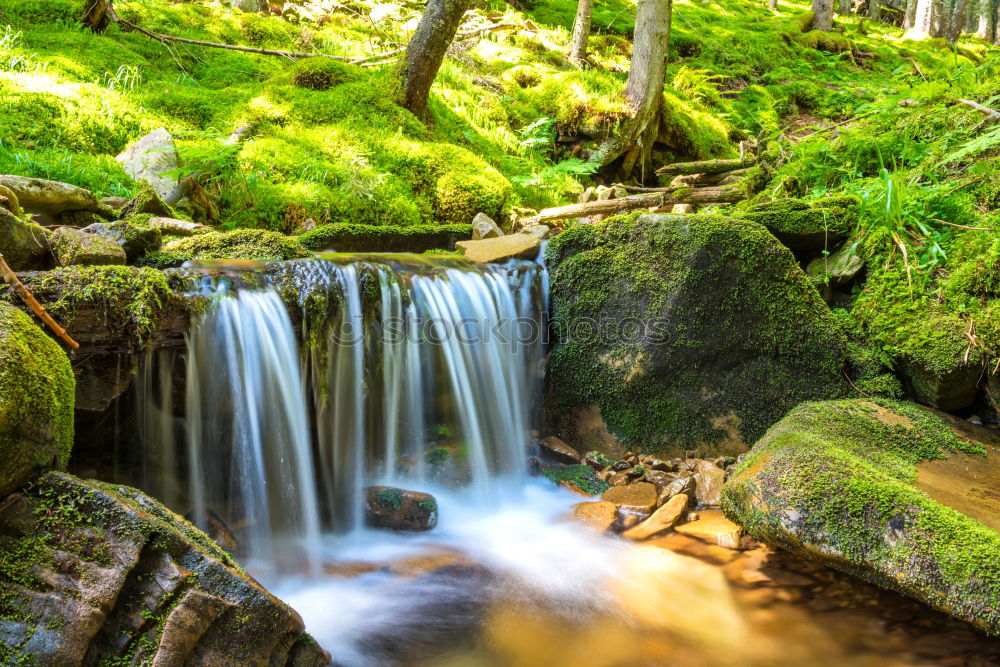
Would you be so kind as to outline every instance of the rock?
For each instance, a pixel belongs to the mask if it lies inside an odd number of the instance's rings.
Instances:
[[[563,463],[578,463],[581,457],[577,451],[567,445],[560,439],[554,436],[551,436],[537,441],[544,451],[550,454],[557,460]]]
[[[504,236],[503,232],[493,219],[481,212],[475,215],[472,222],[472,240],[478,240]]]
[[[5,209],[0,209],[0,253],[13,271],[24,271],[44,268],[48,260],[49,252],[49,246],[48,231],[37,224],[24,222]]]
[[[126,218],[135,215],[147,214],[159,217],[173,217],[174,213],[170,206],[164,203],[161,196],[146,182],[142,180],[139,192],[126,204],[122,208],[119,213],[120,218]]]
[[[473,230],[470,224],[395,226],[391,225],[332,224],[318,227],[314,230],[305,233],[298,239],[304,248],[315,251],[330,250],[341,252],[423,252],[434,249],[453,250],[457,242],[468,239]]]
[[[17,195],[9,188],[3,185],[0,185],[0,207],[17,216],[20,212],[20,207]]]
[[[124,250],[115,242],[109,238],[87,233],[70,227],[61,227],[52,232],[50,239],[52,250],[58,266],[87,265],[121,265],[126,263],[126,255]]]
[[[0,175],[0,185],[5,186],[15,193],[22,208],[31,213],[39,213],[53,216],[71,211],[88,211],[110,217],[111,211],[99,201],[95,195],[89,191],[79,187],[65,183],[13,175]]]
[[[803,404],[770,430],[741,463],[723,491],[722,506],[727,516],[746,527],[754,537],[914,598],[995,634],[1000,633],[1000,450],[1000,437],[994,432],[913,404],[889,401],[855,400]]]
[[[51,469],[64,469],[68,462],[73,442],[73,414],[75,381],[68,357],[54,340],[47,335],[25,314],[10,304],[0,301],[0,498],[24,485],[40,474]]]
[[[639,482],[622,486],[614,486],[603,493],[601,500],[613,503],[623,510],[648,513],[652,512],[656,506],[658,498],[655,487],[647,482]]]
[[[101,204],[107,207],[113,211],[120,211],[129,201],[129,199],[125,197],[115,196],[108,196],[100,199]]]
[[[964,363],[954,363],[947,369],[928,367],[924,360],[903,354],[897,358],[897,365],[901,376],[908,391],[917,401],[934,408],[949,411],[955,411],[970,407],[978,394],[979,381],[984,372],[983,364],[974,362]]]
[[[536,224],[520,228],[521,233],[525,233],[536,237],[540,239],[545,239],[550,235],[551,229],[549,226],[541,224]]]
[[[662,494],[663,489],[670,485],[676,478],[676,474],[668,472],[653,470],[647,470],[644,474],[644,480],[654,485],[658,494]]]
[[[159,229],[161,233],[176,236],[190,236],[201,233],[213,231],[211,227],[202,224],[166,217],[159,217],[153,216],[146,221],[146,225]]]
[[[455,244],[456,249],[469,259],[477,263],[485,263],[498,262],[513,258],[532,259],[537,255],[541,240],[537,235],[520,232],[513,234],[496,238],[468,241],[460,241]]]
[[[229,0],[232,7],[245,12],[258,13],[266,11],[268,7],[266,0]]]
[[[137,182],[145,180],[161,200],[165,199],[177,185],[177,177],[160,175],[178,168],[178,155],[172,137],[166,129],[162,127],[154,130],[129,146],[115,158],[122,166],[123,170]]]
[[[676,474],[675,479],[661,490],[659,500],[661,504],[673,496],[682,493],[693,496],[696,488],[696,483],[693,474],[687,471],[681,471]]]
[[[618,519],[618,508],[614,503],[605,501],[599,501],[597,502],[588,502],[578,503],[573,506],[573,516],[577,519],[601,532],[607,532],[614,526]]]
[[[154,500],[130,487],[82,481],[64,473],[50,472],[30,489],[10,497],[0,510],[0,541],[9,557],[4,567],[5,604],[15,612],[6,618],[0,638],[0,653],[18,664],[68,665],[110,663],[189,665],[325,665],[330,658],[306,633],[297,613],[267,592],[204,534]]]
[[[752,541],[741,526],[725,517],[720,510],[705,510],[699,512],[696,520],[678,526],[674,529],[681,534],[696,538],[711,544],[730,549],[746,549],[752,546]]]
[[[624,532],[622,536],[635,540],[643,540],[668,530],[672,528],[686,509],[690,498],[685,494],[680,494],[673,497],[665,504],[659,508],[646,520]]]
[[[580,435],[601,430],[592,424],[581,428],[579,420],[599,418],[622,446],[669,456],[698,448],[704,457],[740,453],[792,407],[804,400],[845,396],[849,388],[842,374],[846,341],[843,331],[790,252],[760,225],[737,218],[702,214],[682,216],[638,214],[570,228],[549,242],[546,258],[551,276],[551,308],[555,339],[548,367],[548,410],[553,427],[571,446],[582,448],[595,443]]]
[[[721,492],[725,481],[725,472],[711,461],[703,460],[697,460],[694,477],[696,487],[695,496],[699,506],[719,506]]]
[[[76,368],[79,373],[76,384],[76,396],[75,405],[76,409],[88,412],[104,412],[110,407],[111,403],[127,390],[131,386],[136,370],[136,361],[134,355],[90,355],[77,364]]]
[[[367,523],[373,527],[404,531],[426,531],[435,527],[438,517],[438,509],[436,499],[431,494],[384,486],[374,486],[365,488],[365,518]]]
[[[845,287],[853,281],[864,267],[864,261],[857,252],[851,252],[851,246],[845,245],[827,257],[820,256],[812,260],[806,268],[806,273],[814,278],[835,288]]]
[[[742,218],[763,225],[782,243],[795,252],[815,252],[831,248],[851,234],[860,214],[861,202],[857,197],[845,196],[808,201],[797,199],[782,199],[750,206],[740,214]]]
[[[232,555],[237,555],[239,547],[239,542],[223,518],[216,512],[209,507],[206,511],[206,527],[204,531],[220,548]],[[185,515],[184,519],[193,523],[194,519],[193,513]]]
[[[136,224],[128,220],[120,220],[110,223],[98,223],[85,227],[82,231],[111,239],[124,250],[128,261],[133,261],[142,255],[159,249],[162,244],[162,231],[158,227]]]

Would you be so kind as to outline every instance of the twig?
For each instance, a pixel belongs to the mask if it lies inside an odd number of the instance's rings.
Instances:
[[[845,378],[851,386],[853,388],[862,395],[869,398],[872,398],[872,395],[865,392],[856,386],[850,378],[846,371],[842,371]]]
[[[934,218],[933,221],[950,226],[966,230],[979,231],[995,231],[995,228],[990,228],[972,227],[946,221],[940,219]]]
[[[975,178],[961,184],[950,190],[942,196],[942,199],[948,197],[958,191],[973,184],[981,182],[987,179],[988,177],[985,176],[981,177]]]
[[[0,254],[0,273],[8,284],[17,292],[26,305],[61,339],[73,350],[79,349],[79,345],[49,314],[43,306],[39,303],[7,264],[2,254]]]
[[[914,58],[910,57],[903,58],[908,61],[912,64],[916,71],[925,82],[928,81],[926,77],[923,73],[917,62]]]
[[[1000,122],[1000,112],[989,108],[972,100],[960,99],[958,103],[969,107],[987,116],[988,119],[995,122]]]

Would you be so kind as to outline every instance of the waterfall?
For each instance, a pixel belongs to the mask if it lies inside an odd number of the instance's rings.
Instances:
[[[148,459],[178,456],[187,462],[186,492],[169,496],[178,511],[190,509],[195,524],[209,529],[217,516],[238,536],[243,561],[284,569],[319,568],[321,532],[359,529],[363,516],[363,487],[385,483],[418,490],[447,487],[465,495],[470,503],[495,504],[521,487],[532,412],[541,389],[547,283],[543,266],[526,260],[478,267],[460,260],[408,255],[331,255],[273,266],[251,289],[238,280],[204,278],[211,303],[189,331],[184,375],[176,354],[148,360],[143,369],[143,420]],[[183,434],[176,438],[163,427],[179,409],[169,378],[185,375]],[[168,486],[169,469],[147,466],[146,485]]]

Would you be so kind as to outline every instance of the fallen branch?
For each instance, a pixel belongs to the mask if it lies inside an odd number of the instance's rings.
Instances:
[[[699,204],[735,203],[747,198],[745,186],[741,185],[701,188],[675,188],[653,193],[606,200],[601,200],[584,203],[544,209],[535,216],[522,221],[525,226],[542,223],[553,220],[587,217],[600,214],[612,214],[647,208],[660,208],[682,203]]]
[[[1000,112],[989,108],[971,100],[961,99],[957,102],[969,107],[987,116],[988,119],[994,121],[1000,121]]]
[[[723,159],[671,164],[662,167],[656,170],[656,175],[705,174],[714,174],[726,172],[751,166],[756,160],[752,155],[741,159]]]
[[[26,288],[6,262],[2,254],[0,254],[0,273],[8,284],[17,292],[26,305],[61,339],[73,350],[79,349],[79,345],[49,314],[46,310],[34,297],[30,291]]]
[[[993,228],[973,227],[950,222],[941,219],[933,218],[932,220],[939,223],[958,228],[965,230],[978,231],[997,231]]]

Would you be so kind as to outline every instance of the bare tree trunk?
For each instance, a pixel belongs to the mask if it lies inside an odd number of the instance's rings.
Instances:
[[[812,7],[814,15],[814,20],[812,26],[812,30],[831,31],[833,26],[833,0],[812,0]]]
[[[950,20],[947,25],[946,38],[951,42],[956,42],[961,34],[965,21],[967,0],[956,0]]]
[[[850,15],[851,11],[851,0],[840,0],[839,4],[838,13],[843,16]]]
[[[930,37],[940,37],[946,33],[949,23],[948,19],[950,6],[955,0],[933,0],[932,9]]]
[[[869,17],[871,21],[875,22],[879,22],[881,19],[881,7],[880,0],[868,0],[868,7]]]
[[[903,30],[909,30],[913,28],[917,11],[917,0],[907,0],[904,15],[902,26]]]
[[[420,118],[425,118],[430,89],[433,82],[466,11],[472,4],[471,0],[428,0],[427,6],[407,47],[403,69],[403,105]]]
[[[916,0],[914,12],[914,19],[913,24],[905,36],[912,39],[926,38],[933,33],[933,26],[934,8],[935,0]]]
[[[992,0],[979,0],[976,15],[976,33],[977,37],[985,41],[990,41],[994,33],[994,9]]]
[[[768,6],[771,11],[776,11],[778,7],[778,0],[769,0]]]
[[[582,66],[586,57],[588,41],[591,28],[591,23],[593,0],[579,0],[573,27],[570,61],[578,67]]]
[[[632,115],[614,136],[603,144],[594,157],[602,164],[607,165],[624,155],[620,172],[624,180],[638,164],[642,170],[640,180],[651,172],[651,150],[659,132],[671,26],[672,0],[639,0],[636,15],[632,55],[625,93]]]

